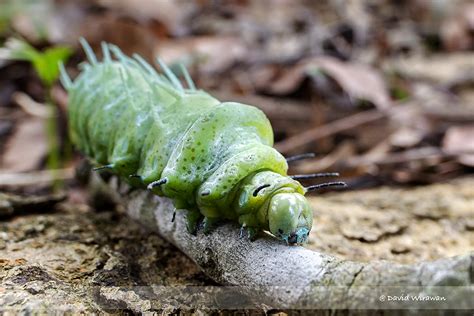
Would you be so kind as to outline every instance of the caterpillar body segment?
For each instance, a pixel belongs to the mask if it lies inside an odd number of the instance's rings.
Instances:
[[[256,107],[234,102],[221,102],[202,90],[197,91],[186,69],[181,69],[186,81],[186,89],[164,62],[158,61],[165,75],[160,74],[139,56],[127,57],[115,46],[102,44],[103,60],[99,62],[86,42],[81,40],[89,60],[78,77],[72,82],[62,69],[62,81],[69,94],[68,116],[71,139],[76,146],[100,166],[105,166],[134,185],[150,188],[153,193],[171,198],[177,209],[187,209],[188,229],[193,233],[203,217],[204,231],[208,232],[222,219],[237,221],[247,232],[252,239],[259,230],[267,230],[277,237],[289,243],[305,243],[312,226],[312,211],[304,195],[307,191],[299,182],[287,176],[288,164],[284,157],[273,148],[273,133],[270,123],[264,114]]]

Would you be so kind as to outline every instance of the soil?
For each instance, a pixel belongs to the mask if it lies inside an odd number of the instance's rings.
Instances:
[[[348,260],[365,261],[380,259],[408,263],[431,260],[468,253],[474,250],[474,178],[470,177],[446,183],[408,189],[385,188],[343,193],[334,193],[310,199],[315,211],[314,227],[307,247],[314,250],[331,254]]]

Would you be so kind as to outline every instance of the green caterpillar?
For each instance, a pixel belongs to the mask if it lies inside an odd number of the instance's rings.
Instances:
[[[158,60],[165,74],[160,74],[139,56],[127,57],[115,46],[102,43],[103,60],[99,62],[87,42],[81,39],[89,63],[84,63],[80,74],[73,83],[61,64],[61,81],[69,93],[68,117],[70,138],[79,149],[99,165],[127,179],[134,186],[148,187],[154,194],[171,198],[176,208],[188,210],[186,227],[193,234],[202,221],[206,233],[220,220],[234,220],[247,230],[248,236],[253,239],[260,230],[270,231],[273,235],[292,244],[305,242],[312,227],[313,213],[304,195],[309,190],[339,183],[333,183],[304,187],[295,179],[325,176],[329,174],[316,174],[289,177],[287,160],[273,148],[273,132],[267,117],[256,107],[234,102],[221,102],[205,92],[196,89],[185,68],[181,68],[187,84],[186,89],[168,67]]]

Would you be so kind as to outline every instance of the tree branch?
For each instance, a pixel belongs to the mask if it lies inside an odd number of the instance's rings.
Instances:
[[[174,223],[172,220],[174,208],[168,199],[155,196],[148,192],[137,190],[127,194],[121,194],[120,200],[128,215],[159,234],[178,248],[199,265],[204,272],[214,280],[223,285],[236,286],[258,301],[274,308],[324,309],[347,308],[372,309],[401,308],[401,304],[408,308],[474,308],[472,301],[472,254],[408,265],[385,261],[374,261],[366,263],[343,260],[298,246],[289,246],[269,236],[265,236],[253,242],[239,236],[239,227],[230,223],[219,226],[208,236],[199,231],[196,237],[186,232],[185,213],[178,210]],[[417,295],[435,295],[445,296],[445,300],[433,302],[399,301],[392,302],[380,299],[381,295],[390,296],[410,294]]]

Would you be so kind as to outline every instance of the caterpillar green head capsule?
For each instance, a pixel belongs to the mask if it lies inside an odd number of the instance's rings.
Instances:
[[[290,244],[301,244],[306,242],[312,226],[313,218],[311,209],[308,202],[304,196],[295,192],[292,193],[278,192],[269,199],[271,199],[267,210],[268,214],[269,229],[272,234]]]
[[[281,175],[271,171],[263,171],[250,176],[244,181],[240,191],[237,208],[241,214],[238,221],[244,226],[249,228],[262,229],[269,231],[276,237],[290,244],[301,244],[306,242],[313,223],[313,214],[308,201],[304,196],[305,190],[303,186],[298,182],[286,176]]]

